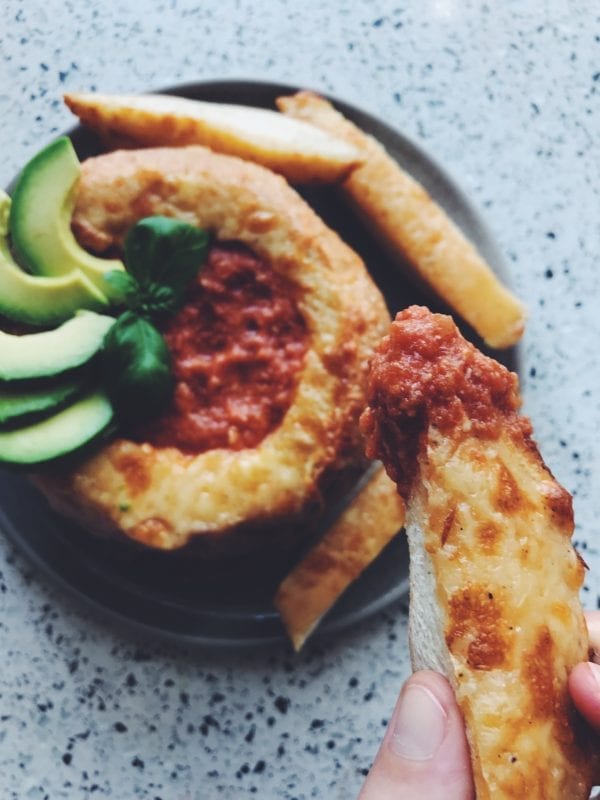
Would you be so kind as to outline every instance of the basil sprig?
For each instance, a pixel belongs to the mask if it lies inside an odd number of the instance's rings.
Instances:
[[[115,292],[119,301],[129,309],[151,318],[176,311],[182,303],[185,291],[197,273],[206,256],[210,238],[206,231],[181,221],[161,216],[152,216],[140,220],[131,230],[125,240],[124,257],[126,271],[110,271],[105,277]]]
[[[131,229],[125,241],[124,260],[126,271],[110,271],[105,277],[111,286],[117,303],[126,308],[108,332],[104,340],[103,363],[106,381],[114,404],[122,419],[139,419],[156,413],[162,409],[171,395],[173,387],[170,353],[162,336],[153,323],[162,316],[177,311],[183,303],[186,289],[202,265],[208,249],[209,237],[207,232],[183,222],[160,216],[143,218]]]
[[[117,320],[105,335],[103,360],[104,374],[111,398],[121,417],[129,419],[144,418],[160,411],[169,399],[173,386],[170,353],[162,336],[155,326],[143,317],[132,311],[125,311]]]

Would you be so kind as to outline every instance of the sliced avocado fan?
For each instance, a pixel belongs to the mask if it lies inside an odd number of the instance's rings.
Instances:
[[[58,381],[52,381],[49,385],[45,380],[43,386],[34,388],[22,388],[19,382],[15,385],[0,384],[0,427],[24,425],[56,412],[59,408],[63,407],[81,391],[82,379],[78,374]]]
[[[0,331],[0,380],[9,381],[34,379],[58,375],[78,367],[90,360],[101,347],[106,333],[115,322],[114,318],[89,311],[80,311],[77,315],[54,330],[22,335],[15,335]]]
[[[99,390],[87,395],[53,416],[31,425],[14,430],[0,432],[0,462],[15,465],[29,465],[40,464],[71,453],[96,439],[107,429],[113,418],[113,410],[107,395]]]
[[[14,261],[7,242],[8,226],[8,219],[12,199],[0,189],[0,314],[12,320],[40,326],[50,326],[59,324],[72,316],[79,309],[105,310],[109,304],[107,298],[82,272],[75,270],[62,276],[53,278],[32,275],[22,270]]]
[[[71,230],[71,221],[74,205],[75,191],[80,172],[80,165],[72,143],[68,137],[63,136],[51,143],[31,159],[21,172],[13,192],[9,223],[12,244],[18,259],[34,274],[52,277],[64,275],[78,269],[103,292],[110,291],[104,277],[107,271],[124,268],[121,260],[109,260],[94,256],[79,246]]]

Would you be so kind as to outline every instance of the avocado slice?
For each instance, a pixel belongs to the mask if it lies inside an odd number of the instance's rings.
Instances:
[[[114,318],[89,311],[81,311],[74,317],[53,330],[19,336],[0,331],[0,380],[8,381],[41,378],[57,375],[80,366],[89,361],[102,346],[105,335],[115,321]]]
[[[107,395],[100,390],[90,393],[53,416],[28,426],[8,431],[0,431],[0,462],[16,465],[28,465],[39,464],[69,454],[90,443],[105,431],[113,419],[113,410]]]
[[[44,326],[57,325],[69,318],[80,308],[102,310],[107,308],[108,302],[106,297],[82,272],[74,271],[64,276],[53,278],[33,276],[21,270],[12,257],[7,240],[8,218],[11,202],[9,196],[0,189],[0,314],[10,319],[35,325]]]
[[[66,274],[78,269],[103,292],[110,290],[104,278],[107,271],[124,268],[122,261],[98,258],[84,250],[76,241],[70,226],[74,203],[75,190],[80,170],[79,162],[70,138],[63,136],[48,145],[29,161],[20,174],[13,193],[9,224],[13,247],[17,258],[34,274],[54,277]]]
[[[45,385],[39,388],[22,389],[18,383],[19,388],[15,390],[14,385],[0,385],[0,427],[23,425],[56,412],[61,407],[74,398],[81,389],[82,381],[79,375],[64,380]]]

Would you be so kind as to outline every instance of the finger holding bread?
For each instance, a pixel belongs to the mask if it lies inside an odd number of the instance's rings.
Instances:
[[[592,611],[585,614],[586,623],[589,637],[589,661],[576,665],[569,676],[569,689],[574,702],[579,712],[594,729],[600,734],[600,611]],[[600,782],[600,772],[596,777],[596,783]]]
[[[419,797],[428,800],[473,800],[473,788],[468,749],[462,718],[451,687],[441,675],[430,671],[421,671],[410,677],[403,687],[377,755],[357,800],[414,800]]]
[[[582,663],[574,667],[569,676],[569,689],[577,710],[600,735],[600,693],[599,689],[600,683],[600,665],[593,663]],[[600,775],[596,775],[596,780],[600,780]]]

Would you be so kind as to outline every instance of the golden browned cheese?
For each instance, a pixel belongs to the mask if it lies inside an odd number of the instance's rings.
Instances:
[[[294,182],[332,182],[342,179],[361,159],[360,153],[345,141],[312,125],[285,117],[272,110],[243,106],[194,100],[169,95],[149,94],[134,96],[105,95],[94,93],[71,93],[64,95],[65,102],[82,123],[100,135],[110,148],[121,147],[204,145],[217,152],[244,158],[267,167]]]
[[[348,587],[379,554],[404,525],[405,505],[382,467],[377,471],[360,490],[333,525],[286,577],[279,587],[274,601],[295,649],[299,650],[324,615]]]
[[[313,93],[304,91],[292,96],[278,98],[277,105],[286,114],[311,123],[341,138],[358,149],[365,156],[363,161],[341,185],[346,197],[372,227],[383,243],[409,263],[417,276],[470,324],[491,347],[502,348],[512,345],[521,337],[525,322],[525,307],[498,279],[472,244],[420,184],[401,168],[376,139],[367,135],[341,114],[326,100]]]
[[[308,345],[291,404],[278,427],[255,447],[242,449],[215,448],[196,455],[143,442],[117,439],[74,468],[40,475],[37,481],[57,508],[96,530],[123,534],[142,543],[165,549],[178,548],[196,536],[220,537],[248,524],[261,527],[302,514],[309,505],[319,501],[322,484],[336,473],[364,461],[357,421],[364,404],[367,364],[372,348],[390,322],[383,298],[357,255],[329,228],[282,178],[259,166],[194,146],[113,152],[84,162],[72,224],[81,243],[98,252],[121,247],[127,230],[141,217],[154,214],[177,217],[210,230],[218,240],[239,242],[249,248],[294,286],[296,305],[307,326]]]
[[[479,800],[521,800],[525,798],[588,800],[596,760],[591,735],[577,715],[566,686],[571,667],[588,658],[588,638],[579,596],[585,567],[571,543],[573,520],[571,497],[547,469],[531,436],[530,423],[519,414],[520,401],[516,376],[479,352],[461,336],[451,319],[414,306],[399,314],[374,358],[369,390],[369,408],[361,420],[369,439],[368,455],[380,455],[407,499],[407,526],[411,547],[411,563],[424,583],[431,574],[431,586],[412,586],[411,630],[414,666],[441,665],[453,684],[465,718]],[[402,445],[404,455],[399,457],[390,441]]]

